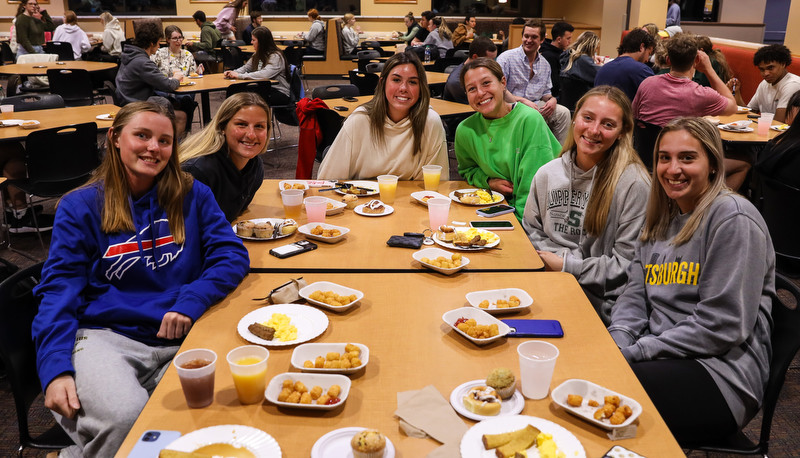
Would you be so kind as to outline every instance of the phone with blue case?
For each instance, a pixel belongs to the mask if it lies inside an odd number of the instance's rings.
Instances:
[[[560,338],[564,336],[563,330],[559,321],[555,320],[529,319],[507,319],[501,321],[508,325],[511,329],[507,337],[533,337]]]
[[[158,458],[159,452],[182,435],[179,431],[159,430],[147,430],[136,443],[127,458]]]

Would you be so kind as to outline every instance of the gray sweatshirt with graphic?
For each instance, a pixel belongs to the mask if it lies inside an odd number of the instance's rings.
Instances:
[[[742,196],[724,192],[716,198],[699,227],[689,241],[679,246],[670,243],[686,222],[690,214],[676,216],[671,222],[666,239],[653,242],[640,243],[628,270],[629,282],[612,311],[612,322],[608,329],[629,362],[663,359],[695,359],[707,369],[719,388],[739,425],[744,425],[757,413],[768,376],[771,354],[772,300],[775,296],[775,255],[767,227],[758,211]]]
[[[576,166],[573,160],[574,153],[564,153],[561,157],[554,159],[539,169],[533,179],[531,189],[524,212],[522,223],[536,249],[555,253],[564,259],[563,271],[574,275],[600,316],[607,325],[610,321],[611,310],[617,298],[621,294],[627,279],[626,270],[634,254],[635,245],[643,224],[650,182],[643,168],[632,165],[627,167],[618,181],[609,211],[605,230],[598,236],[589,235],[583,228],[583,220],[592,189],[596,167],[584,172]]]

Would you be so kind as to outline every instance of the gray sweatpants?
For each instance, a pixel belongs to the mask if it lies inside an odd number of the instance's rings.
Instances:
[[[78,446],[63,450],[60,456],[75,457],[109,457],[115,454],[180,346],[152,347],[106,329],[78,329],[72,359],[75,370],[75,380],[81,408],[74,420],[66,418],[54,412],[57,421]]]
[[[566,139],[571,121],[571,114],[568,108],[557,103],[554,113],[548,118],[544,118],[547,124],[559,143],[563,145]],[[535,103],[541,108],[546,103],[540,100]]]

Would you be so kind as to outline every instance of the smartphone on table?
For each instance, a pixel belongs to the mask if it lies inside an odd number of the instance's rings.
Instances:
[[[181,436],[180,431],[156,430],[147,430],[136,443],[127,458],[158,458],[159,452]]]
[[[470,221],[469,226],[473,228],[483,229],[491,231],[506,230],[513,230],[514,226],[511,221],[501,220],[491,220],[489,221]]]
[[[313,250],[317,248],[317,244],[306,240],[301,240],[296,242],[274,248],[269,251],[270,254],[281,259],[287,258],[298,254]]]
[[[559,321],[555,320],[533,319],[506,319],[501,321],[505,323],[511,328],[511,332],[506,337],[539,337],[560,338],[564,336],[563,330]]]
[[[488,207],[477,209],[476,212],[479,216],[488,217],[493,217],[502,215],[514,212],[515,208],[511,206],[504,204],[499,204]]]

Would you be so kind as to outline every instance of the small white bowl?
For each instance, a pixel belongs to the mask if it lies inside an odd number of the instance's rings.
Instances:
[[[323,223],[318,223],[308,223],[298,228],[298,231],[308,238],[328,243],[336,243],[343,239],[350,230],[344,227]],[[332,237],[324,237],[326,236],[312,234],[311,231],[318,226],[320,226],[324,229],[336,229],[340,231],[340,235]]]
[[[472,307],[463,307],[443,313],[442,320],[458,333],[479,346],[488,344],[497,340],[503,337],[510,332],[510,327],[506,324],[487,313],[479,309]],[[475,319],[477,324],[486,325],[497,324],[498,328],[498,335],[489,338],[481,339],[474,338],[463,332],[456,327],[455,323],[459,318]]]
[[[343,212],[347,205],[340,200],[332,199],[325,196],[326,203],[330,203],[334,206],[332,208],[326,209],[326,215],[329,216],[337,214]]]
[[[453,253],[439,248],[429,247],[416,252],[412,254],[413,259],[419,262],[423,266],[447,275],[451,275],[461,270],[467,266],[470,261],[467,257],[462,255],[461,265],[459,267],[451,268],[442,268],[422,261],[423,258],[435,259],[440,256],[450,259]]]
[[[350,288],[332,282],[320,281],[308,285],[299,290],[299,295],[310,303],[331,310],[339,312],[347,310],[360,302],[364,298],[364,293],[356,289]],[[339,307],[330,305],[326,303],[311,299],[310,296],[314,291],[332,291],[337,294],[342,295],[356,295],[356,300],[348,304]]]
[[[23,129],[35,129],[39,127],[40,126],[40,122],[35,120],[24,120],[19,126]]]
[[[348,397],[351,385],[351,381],[348,377],[338,374],[285,373],[275,375],[265,389],[265,398],[270,402],[280,407],[319,410],[333,410],[343,405]],[[332,385],[338,385],[342,388],[339,396],[340,402],[332,405],[318,405],[313,402],[310,404],[299,404],[278,401],[277,399],[282,390],[282,384],[285,379],[290,379],[295,382],[300,381],[306,386],[309,391],[315,386],[321,386],[324,395]]]
[[[309,187],[308,183],[304,180],[283,180],[279,182],[279,191],[282,191],[286,189],[293,189],[292,185],[297,184],[302,184],[304,188],[302,188],[304,192],[308,190],[310,188]],[[284,185],[286,184],[290,185],[290,187],[285,189]]]
[[[578,379],[570,379],[565,381],[551,391],[551,397],[552,401],[572,414],[601,428],[609,430],[626,427],[636,420],[642,411],[641,405],[633,399],[586,380]],[[603,405],[604,396],[617,395],[620,399],[620,404],[629,406],[633,414],[622,423],[617,425],[612,425],[607,419],[603,420],[596,420],[593,415],[595,411]],[[580,395],[584,398],[581,407],[573,407],[566,403],[568,394]],[[588,400],[595,400],[601,405],[597,407],[591,407],[587,405]]]
[[[507,288],[500,289],[470,292],[466,294],[467,301],[474,307],[491,314],[499,314],[516,312],[528,309],[532,305],[533,300],[527,292],[518,288]],[[498,308],[494,305],[498,299],[508,300],[512,296],[516,296],[520,301],[520,305],[515,307]],[[478,305],[484,300],[489,300],[489,308],[482,308]]]
[[[359,343],[351,343],[361,350],[360,358],[362,363],[360,366],[346,369],[336,368],[308,368],[303,366],[305,361],[313,361],[319,356],[325,357],[327,353],[332,352],[343,353],[347,343],[308,343],[297,346],[294,350],[291,357],[291,365],[302,372],[330,373],[349,374],[357,372],[366,366],[369,360],[369,350],[367,346]]]

